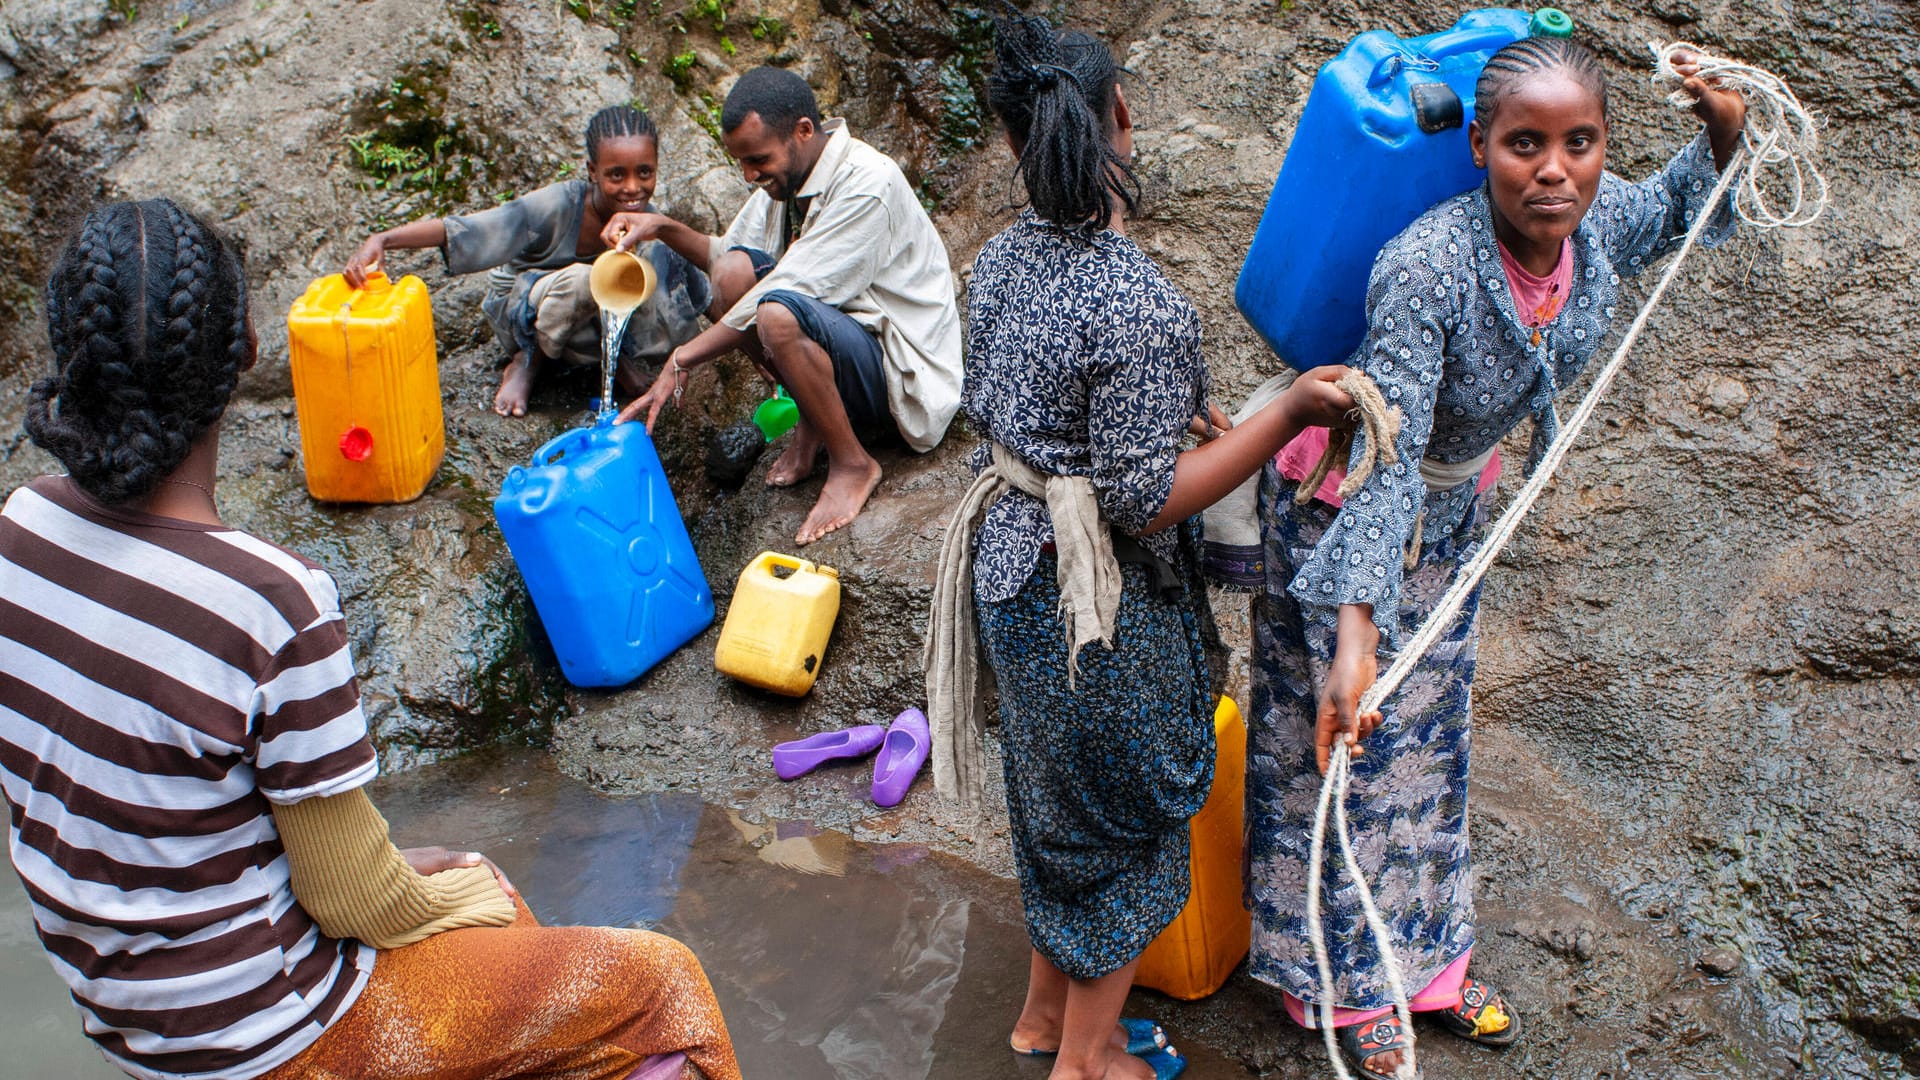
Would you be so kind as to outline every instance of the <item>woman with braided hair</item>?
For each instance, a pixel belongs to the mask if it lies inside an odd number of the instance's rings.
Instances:
[[[516,1076],[737,1080],[738,1070],[715,999],[697,960],[678,942],[643,931],[539,926],[508,883],[479,853],[395,848],[363,788],[376,772],[333,578],[311,561],[223,524],[214,499],[221,415],[256,353],[241,262],[214,231],[170,201],[156,199],[96,208],[55,263],[45,294],[53,371],[32,385],[26,431],[68,470],[19,487],[0,510],[0,785],[9,813],[9,855],[30,899],[40,937],[92,1037],[112,1063],[134,1077],[206,1080]]]
[[[1533,418],[1534,461],[1556,437],[1554,399],[1598,352],[1618,305],[1620,280],[1679,246],[1734,152],[1746,115],[1742,97],[1704,84],[1689,56],[1678,57],[1706,128],[1651,179],[1631,184],[1603,168],[1609,131],[1605,75],[1593,53],[1568,38],[1529,37],[1490,56],[1478,82],[1469,145],[1486,185],[1436,204],[1381,249],[1367,293],[1369,332],[1348,363],[1366,372],[1402,415],[1395,464],[1377,469],[1342,502],[1339,470],[1304,500],[1294,498],[1324,446],[1296,440],[1263,473],[1261,500],[1266,583],[1257,599],[1246,809],[1253,976],[1280,989],[1293,1020],[1318,1028],[1331,1012],[1342,1053],[1362,1077],[1394,1077],[1411,1043],[1393,1016],[1389,975],[1364,921],[1361,902],[1336,857],[1326,860],[1324,882],[1309,882],[1310,839],[1323,772],[1336,739],[1355,754],[1348,810],[1358,864],[1369,877],[1415,1010],[1451,1033],[1486,1046],[1511,1046],[1521,1028],[1504,997],[1467,967],[1476,940],[1466,794],[1478,595],[1379,713],[1355,715],[1377,672],[1377,659],[1414,635],[1481,542],[1498,467],[1494,448],[1522,419]],[[1307,889],[1322,888],[1333,987],[1320,986],[1305,916]],[[1704,235],[1713,244],[1730,233],[1733,216],[1723,206]],[[1351,462],[1367,454],[1365,432],[1356,436]]]
[[[1132,120],[1111,52],[1087,33],[1057,32],[1044,19],[1013,16],[997,22],[989,102],[1005,124],[1030,206],[980,250],[972,279],[963,407],[986,440],[972,461],[979,476],[950,524],[936,583],[928,680],[934,722],[936,778],[944,791],[977,797],[982,769],[974,718],[975,642],[998,688],[1009,822],[1031,951],[1027,999],[1010,1037],[1016,1053],[1056,1054],[1052,1080],[1166,1080],[1186,1065],[1150,1020],[1119,1020],[1142,951],[1183,909],[1190,884],[1188,821],[1204,803],[1213,777],[1215,689],[1207,648],[1212,626],[1198,560],[1197,513],[1242,482],[1305,425],[1338,422],[1352,402],[1332,384],[1346,369],[1329,367],[1302,378],[1255,417],[1189,451],[1181,444],[1209,390],[1196,309],[1124,231],[1138,194],[1131,170]]]
[[[588,289],[588,264],[609,247],[602,234],[616,213],[654,213],[651,202],[658,179],[658,132],[650,115],[629,105],[615,105],[596,112],[585,131],[585,179],[565,179],[481,212],[417,221],[373,235],[354,252],[341,272],[356,289],[392,249],[439,248],[450,274],[488,271],[488,289],[480,305],[508,359],[493,408],[501,416],[524,416],[533,382],[544,364],[559,362],[598,369],[602,361],[601,319]],[[658,367],[673,349],[699,333],[699,318],[715,300],[707,278],[681,251],[698,251],[698,265],[706,263],[706,246],[681,243],[677,232],[633,248],[653,264],[659,281],[653,297],[633,312],[620,347],[620,386],[635,393],[646,384],[646,370]]]

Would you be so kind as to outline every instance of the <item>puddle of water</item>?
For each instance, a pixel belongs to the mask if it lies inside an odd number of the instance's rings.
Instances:
[[[64,984],[54,972],[36,935],[26,895],[10,864],[0,871],[0,1019],[0,1075],[21,1078],[70,1078],[74,1080],[124,1080],[123,1073],[109,1065],[81,1031],[79,1018]]]
[[[681,793],[617,800],[602,797],[554,771],[543,753],[510,752],[475,756],[379,780],[371,791],[402,846],[437,843],[483,850],[496,860],[546,923],[642,926],[673,935],[696,951],[714,984],[746,1076],[754,1080],[970,1080],[1045,1077],[1051,1060],[1015,1058],[1004,1042],[1022,1001],[1029,953],[1014,884],[916,845],[869,845],[805,822],[755,823]],[[17,880],[8,874],[0,904],[0,1062],[33,1064],[19,1076],[117,1077],[90,1047],[61,985],[40,952]],[[1188,1040],[1175,1041],[1195,1062],[1185,1075],[1193,1080],[1241,1080],[1252,1073]],[[1165,1009],[1166,1001],[1143,994],[1128,1012],[1136,1015]]]

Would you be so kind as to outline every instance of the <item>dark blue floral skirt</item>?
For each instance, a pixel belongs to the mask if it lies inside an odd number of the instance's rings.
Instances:
[[[1179,914],[1189,894],[1189,820],[1203,805],[1212,781],[1214,758],[1211,693],[1201,615],[1195,606],[1195,579],[1177,600],[1164,600],[1152,589],[1149,570],[1122,564],[1123,586],[1113,650],[1094,642],[1081,650],[1074,688],[1069,691],[1055,559],[1045,554],[1020,592],[1007,601],[976,603],[979,639],[998,686],[1011,839],[1032,946],[1073,979],[1092,979],[1129,964]]]
[[[1249,906],[1254,917],[1250,974],[1307,1002],[1364,1011],[1391,1005],[1391,987],[1329,825],[1322,910],[1335,984],[1330,1002],[1318,984],[1305,918],[1311,830],[1322,782],[1312,745],[1318,698],[1334,654],[1335,633],[1326,609],[1304,610],[1285,590],[1335,517],[1335,510],[1317,501],[1293,505],[1294,484],[1267,465],[1260,495],[1266,584],[1256,599],[1246,801]],[[1347,807],[1356,855],[1385,919],[1409,992],[1417,992],[1474,944],[1474,915],[1467,821],[1471,686],[1475,664],[1477,587],[1454,623],[1383,707],[1384,718],[1355,762]],[[1399,609],[1402,642],[1410,640],[1481,540],[1490,494],[1471,504],[1454,534],[1435,538],[1403,581]]]

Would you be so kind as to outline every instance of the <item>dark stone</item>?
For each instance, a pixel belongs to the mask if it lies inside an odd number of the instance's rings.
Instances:
[[[706,476],[716,484],[726,488],[737,488],[748,476],[767,445],[763,432],[752,421],[744,421],[716,431],[708,440],[705,462]]]

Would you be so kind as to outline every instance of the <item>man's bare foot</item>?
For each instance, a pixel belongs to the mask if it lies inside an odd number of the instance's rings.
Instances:
[[[766,482],[770,487],[791,487],[806,479],[812,473],[824,444],[803,421],[793,429],[791,442],[768,471]]]
[[[861,511],[882,477],[882,470],[878,462],[863,454],[861,461],[849,463],[830,461],[828,475],[821,494],[796,537],[796,542],[804,546],[849,524]]]
[[[493,403],[494,412],[502,416],[521,417],[526,414],[531,389],[538,370],[538,362],[530,358],[530,354],[523,350],[516,355],[503,371],[500,385]]]

